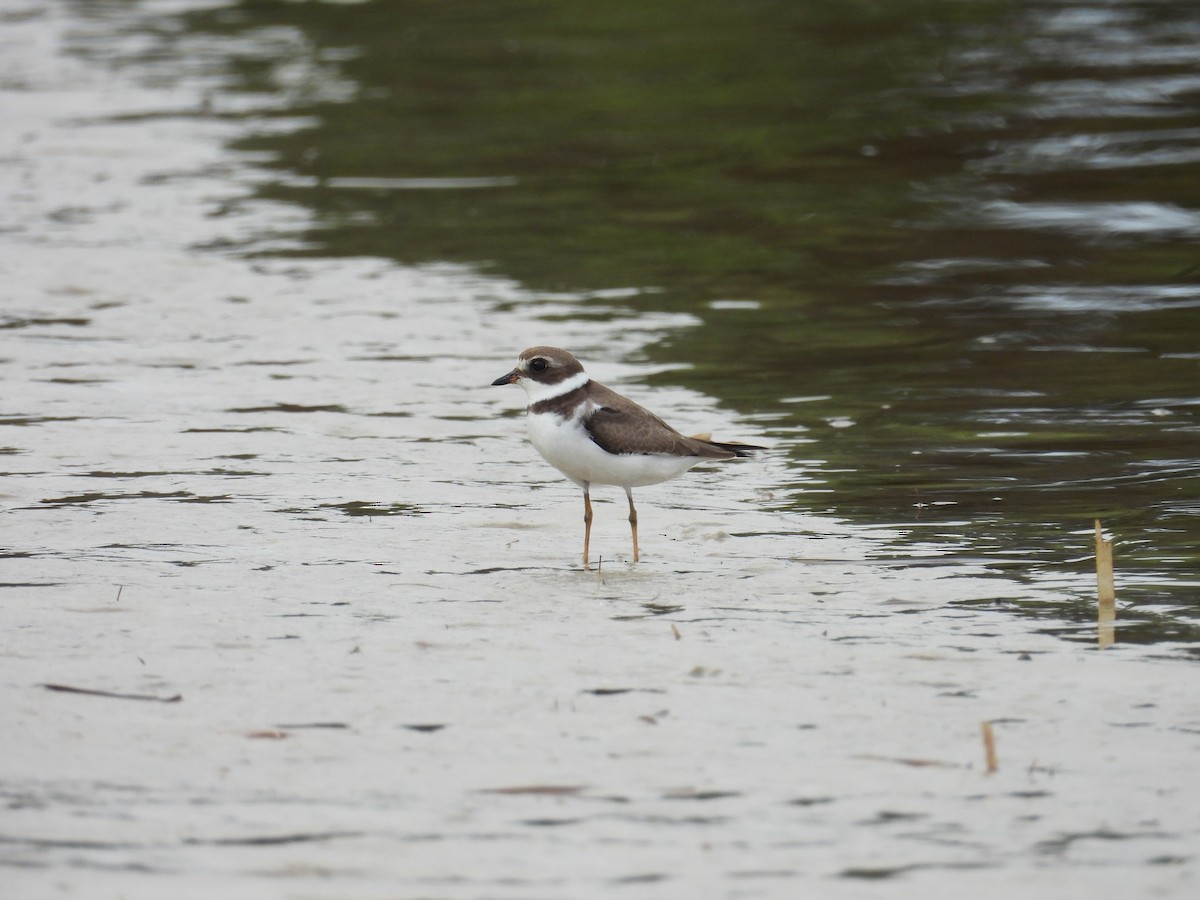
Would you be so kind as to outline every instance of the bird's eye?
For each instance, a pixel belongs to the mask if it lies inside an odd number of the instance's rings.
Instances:
[[[546,359],[538,357],[530,361],[529,368],[532,372],[539,373],[544,371],[548,368],[548,363]]]

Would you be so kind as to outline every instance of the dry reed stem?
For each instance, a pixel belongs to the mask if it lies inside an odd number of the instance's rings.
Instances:
[[[985,752],[986,768],[987,774],[992,774],[998,771],[998,764],[993,727],[991,722],[985,720],[982,724],[982,734]]]
[[[1100,520],[1096,519],[1095,524],[1095,537],[1098,596],[1098,645],[1101,649],[1111,646],[1115,641],[1115,585],[1113,565],[1113,543],[1103,538]]]

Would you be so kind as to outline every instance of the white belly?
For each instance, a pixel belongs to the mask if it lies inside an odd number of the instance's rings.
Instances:
[[[551,414],[528,415],[528,432],[532,444],[545,459],[573,482],[582,487],[588,484],[607,484],[629,487],[651,485],[676,477],[702,461],[698,456],[682,457],[652,454],[611,454],[599,447],[577,420],[563,420]]]

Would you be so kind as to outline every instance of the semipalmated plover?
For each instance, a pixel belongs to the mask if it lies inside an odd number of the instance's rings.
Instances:
[[[636,512],[631,489],[673,479],[703,461],[745,457],[764,448],[748,444],[711,441],[707,435],[687,437],[635,402],[590,379],[579,362],[570,352],[540,345],[521,352],[515,369],[494,381],[493,385],[519,384],[528,395],[528,434],[533,447],[552,465],[583,490],[585,530],[582,563],[587,569],[592,513],[590,490],[592,483],[622,486],[628,498],[634,562],[639,559]]]

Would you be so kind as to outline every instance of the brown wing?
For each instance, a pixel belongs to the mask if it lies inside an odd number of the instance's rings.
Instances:
[[[592,440],[609,453],[662,454],[676,456],[696,456],[705,458],[724,459],[738,455],[733,451],[709,442],[684,436],[655,415],[634,402],[593,381],[590,385],[591,399],[597,407],[583,423]]]

